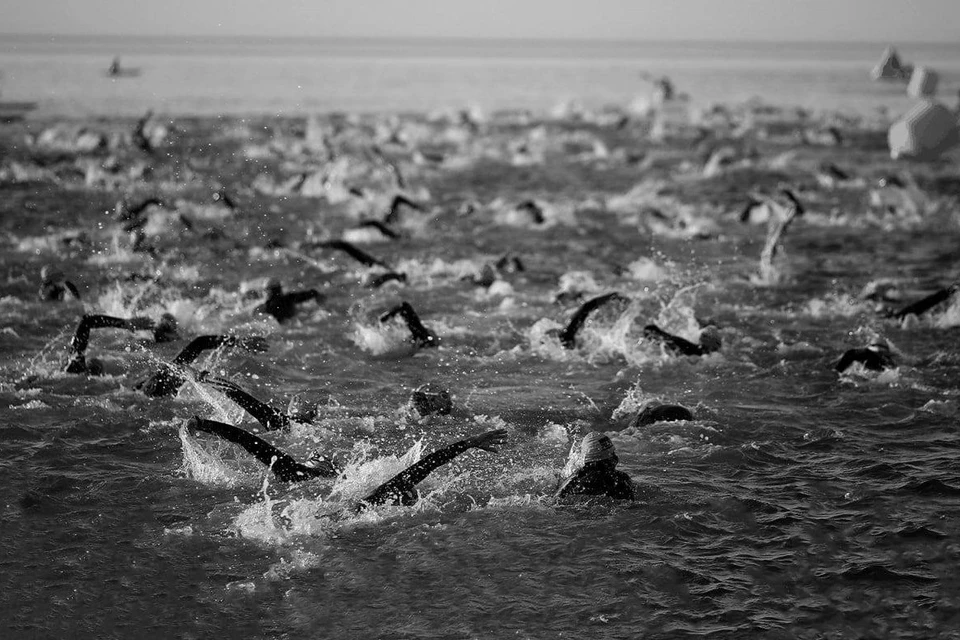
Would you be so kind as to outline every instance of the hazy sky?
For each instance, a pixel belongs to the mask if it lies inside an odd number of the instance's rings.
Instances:
[[[641,39],[790,40],[925,41],[960,42],[960,0],[457,0],[0,0],[0,33],[84,34],[237,35],[282,36],[411,36]]]

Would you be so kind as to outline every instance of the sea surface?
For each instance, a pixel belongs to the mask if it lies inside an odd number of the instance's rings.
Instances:
[[[0,93],[4,99],[39,101],[37,116],[137,115],[149,109],[168,114],[297,114],[336,111],[388,112],[472,107],[487,110],[526,108],[542,110],[569,100],[591,107],[626,103],[649,96],[650,84],[643,77],[670,76],[677,89],[702,106],[759,98],[774,104],[864,112],[882,108],[902,112],[909,104],[903,85],[863,82],[888,43],[758,43],[480,40],[260,39],[145,37],[52,37],[7,35],[0,37]],[[894,43],[904,61],[935,69],[941,76],[939,95],[953,106],[960,88],[960,44]],[[113,79],[104,73],[116,55],[140,75]]]
[[[669,73],[692,94],[735,99],[762,91],[765,100],[823,100],[843,109],[880,98],[866,76],[875,47],[766,48],[779,56],[769,63],[736,46],[711,64],[710,49],[595,45],[574,58],[555,45],[492,54],[486,43],[452,57],[445,43],[415,46],[399,60],[370,44],[261,43],[255,51],[232,42],[1,42],[7,99],[37,98],[48,117],[0,127],[0,638],[230,638],[956,638],[960,622],[960,386],[960,299],[902,323],[884,314],[960,279],[960,194],[954,163],[898,165],[889,160],[883,127],[847,118],[814,119],[765,111],[713,131],[735,159],[708,172],[690,130],[657,139],[649,120],[587,110],[573,115],[427,116],[274,116],[303,111],[535,107],[547,109],[563,95],[595,104],[630,100],[639,68]],[[265,336],[267,352],[220,349],[194,362],[279,408],[313,406],[317,414],[268,439],[301,461],[318,449],[347,466],[339,478],[285,485],[240,449],[184,428],[194,414],[258,430],[256,422],[207,385],[190,381],[173,398],[149,399],[135,385],[199,334]],[[641,499],[556,501],[551,497],[583,433],[607,432]],[[510,441],[498,454],[472,450],[421,482],[418,505],[352,511],[366,492],[419,457],[448,442],[495,428],[507,428]],[[158,319],[164,311],[177,317],[181,338],[158,345],[149,332],[96,329],[87,353],[105,364],[104,377],[64,374],[69,340],[84,312]],[[768,226],[740,221],[750,191],[772,191],[789,185],[805,205],[766,276],[758,268]],[[292,290],[315,288],[324,295],[284,324],[254,312],[271,278]],[[706,325],[719,327],[723,348],[705,357],[676,357],[643,337],[650,322],[695,342]],[[833,370],[844,350],[888,339],[897,365],[883,372]],[[377,319],[405,299],[440,338],[438,348],[414,349],[402,324]],[[380,272],[317,243],[343,237],[406,275],[407,281],[369,286]],[[428,381],[450,390],[455,410],[448,416],[420,418],[407,405],[412,391]],[[615,290],[627,299],[592,314],[571,350],[555,337],[582,302]],[[694,421],[631,425],[640,407],[654,400],[690,407]],[[46,303],[36,297],[42,265],[54,265],[82,297]],[[129,117],[150,107],[165,114],[150,130],[151,154],[131,144]],[[387,220],[400,237],[392,240],[361,221],[384,220],[392,197],[401,192],[422,206]],[[138,245],[116,208],[153,195],[164,203],[144,211]],[[142,76],[113,82],[99,73],[116,51]],[[955,61],[954,48],[915,48],[904,55]],[[402,77],[437,84],[438,95],[402,90]],[[903,189],[876,186],[890,172],[915,176]],[[821,166],[832,162],[851,174],[840,181]],[[843,128],[843,144],[822,135],[829,125]],[[800,144],[797,132],[807,126],[818,143]],[[547,70],[536,87],[527,85],[534,69]],[[221,188],[237,206],[210,197]],[[367,84],[386,77],[382,96]],[[289,82],[309,87],[299,101]],[[779,81],[794,94],[770,93]],[[175,113],[228,114],[201,119]]]

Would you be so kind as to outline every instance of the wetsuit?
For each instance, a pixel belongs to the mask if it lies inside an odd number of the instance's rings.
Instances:
[[[619,499],[634,499],[636,495],[635,485],[629,475],[624,472],[616,470],[612,465],[600,463],[588,463],[566,480],[556,492],[555,497],[561,498],[573,495],[595,495],[606,496]]]

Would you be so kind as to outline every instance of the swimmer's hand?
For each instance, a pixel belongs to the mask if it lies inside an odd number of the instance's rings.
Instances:
[[[508,433],[505,429],[497,429],[466,439],[467,446],[471,448],[478,448],[489,452],[496,453],[499,451],[499,447],[506,443],[507,439]]]
[[[132,317],[127,322],[128,329],[132,331],[151,330],[155,328],[155,324],[152,319],[145,317]]]

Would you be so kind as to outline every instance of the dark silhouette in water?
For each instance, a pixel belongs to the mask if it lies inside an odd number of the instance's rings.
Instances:
[[[74,374],[103,375],[102,363],[97,359],[86,360],[86,352],[89,342],[91,329],[118,328],[130,331],[149,330],[155,328],[152,319],[141,317],[121,318],[105,315],[84,315],[77,327],[69,347],[71,358],[64,368],[64,372]]]
[[[524,200],[515,207],[516,212],[524,212],[530,215],[531,219],[534,224],[543,224],[546,219],[543,208],[537,204],[534,200]]]
[[[135,126],[132,138],[134,146],[148,154],[154,154],[153,144],[147,132],[147,127],[153,116],[152,110],[148,110],[143,117],[139,119]]]
[[[188,429],[211,433],[240,446],[266,466],[270,467],[276,478],[284,482],[300,482],[319,477],[334,477],[340,472],[335,465],[315,452],[306,463],[301,463],[271,444],[255,435],[235,426],[194,416],[185,425]]]
[[[416,312],[408,302],[405,301],[380,316],[379,321],[385,323],[395,316],[399,315],[405,322],[411,333],[411,338],[414,344],[418,347],[435,347],[439,345],[439,338],[435,333],[424,326]]]
[[[387,504],[404,505],[414,505],[419,497],[415,487],[433,471],[472,448],[477,448],[496,453],[499,446],[506,442],[507,432],[502,428],[460,440],[433,452],[382,484],[360,502],[355,510],[362,511],[371,506]],[[189,429],[215,434],[242,447],[266,466],[271,466],[275,477],[286,482],[299,482],[318,477],[332,477],[340,473],[336,466],[315,453],[306,463],[301,463],[264,440],[237,427],[223,423],[199,418],[195,416],[184,425]]]
[[[171,313],[163,313],[153,329],[154,337],[155,342],[160,343],[172,342],[180,338],[177,320]]]
[[[558,335],[561,345],[567,349],[573,349],[576,344],[576,336],[585,323],[591,313],[602,306],[611,301],[624,301],[629,300],[615,291],[589,300],[582,305],[574,314],[567,326]]]
[[[960,291],[960,284],[955,283],[903,308],[892,314],[892,317],[902,320],[909,315],[915,315],[920,316],[936,306],[949,300]]]
[[[218,189],[212,196],[213,201],[223,205],[232,212],[236,212],[239,208],[234,199],[223,189]]]
[[[40,274],[41,282],[38,293],[39,299],[43,301],[63,301],[68,291],[75,299],[80,300],[80,295],[78,289],[71,281],[65,279],[63,272],[48,266],[42,266]]]
[[[280,282],[270,281],[266,288],[267,299],[254,309],[254,313],[260,313],[273,316],[278,322],[282,323],[294,317],[298,305],[314,299],[319,306],[324,300],[324,296],[314,289],[285,293]]]
[[[692,412],[687,408],[681,405],[671,404],[650,403],[645,405],[631,423],[631,427],[644,426],[660,422],[685,421],[692,421],[694,418]]]
[[[205,351],[223,347],[238,347],[251,352],[263,352],[267,350],[267,343],[265,338],[257,336],[243,338],[229,335],[203,335],[195,338],[175,357],[171,363],[162,363],[158,369],[147,379],[137,384],[136,388],[142,391],[146,395],[152,397],[162,397],[174,395],[185,382],[186,378],[183,374],[183,368],[191,364]]]
[[[388,270],[392,271],[391,267],[381,260],[374,257],[346,241],[342,240],[333,240],[319,243],[316,246],[342,251],[362,264],[367,267],[379,266]]]
[[[427,383],[415,389],[411,395],[410,404],[422,418],[431,415],[446,415],[450,414],[453,408],[452,400],[448,391],[439,385],[432,383]]]
[[[845,351],[835,366],[835,370],[842,373],[858,361],[865,369],[872,371],[879,371],[896,367],[896,363],[888,344],[884,341],[874,343],[866,347],[853,348]]]
[[[615,468],[619,462],[613,443],[607,436],[598,432],[591,432],[584,437],[581,443],[582,466],[564,480],[554,496],[560,498],[576,495],[591,495],[606,496],[619,499],[635,499],[637,490],[629,475]]]
[[[232,382],[221,378],[210,376],[205,373],[198,377],[199,381],[221,392],[238,405],[254,418],[268,431],[285,431],[289,429],[291,418],[287,413],[278,410],[257,399]]]
[[[364,220],[359,223],[358,227],[363,228],[367,227],[376,229],[387,238],[394,240],[398,239],[401,237],[399,233],[391,228],[384,222],[376,220]]]
[[[164,202],[158,198],[150,196],[134,204],[130,204],[125,200],[119,200],[115,206],[115,210],[117,221],[127,223],[124,227],[124,231],[129,231],[137,226],[141,226],[146,222],[141,218],[150,206],[162,207],[166,206]]]
[[[389,282],[394,281],[403,283],[407,282],[407,278],[406,274],[392,271],[383,273],[371,278],[366,286],[372,289],[376,289],[384,285]]]
[[[402,194],[398,194],[393,197],[388,211],[384,219],[384,223],[389,224],[394,224],[400,221],[401,206],[405,206],[421,212],[425,212],[424,207]]]
[[[665,332],[654,324],[649,324],[644,327],[643,333],[645,338],[661,342],[672,354],[687,356],[703,356],[720,350],[722,344],[719,332],[713,325],[704,328],[699,339],[699,344],[695,344],[681,337]]]

